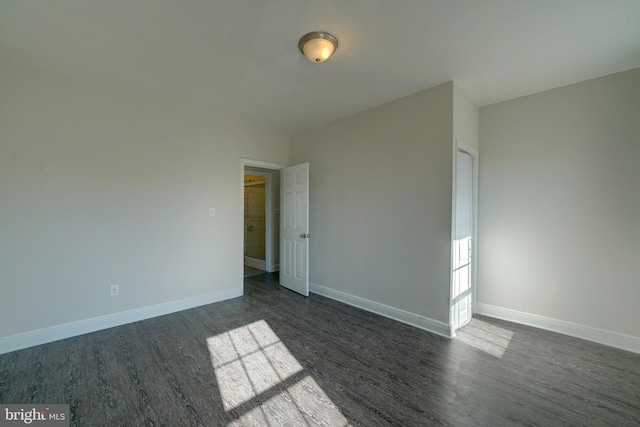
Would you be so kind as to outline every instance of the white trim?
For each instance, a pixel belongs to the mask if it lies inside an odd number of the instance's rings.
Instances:
[[[280,170],[287,166],[282,164],[267,162],[256,160],[241,158],[241,163],[243,171],[242,176],[243,178],[244,174],[244,166],[275,170]]]
[[[542,316],[505,308],[482,303],[477,303],[477,313],[483,315],[530,326],[578,338],[640,354],[640,337],[636,337],[619,333],[608,331],[574,323]]]
[[[318,285],[314,283],[310,283],[310,292],[356,307],[395,320],[427,331],[447,338],[451,338],[449,325],[445,323],[413,313],[373,301],[343,292]]]
[[[187,298],[102,316],[41,329],[6,337],[0,339],[0,354],[6,353],[26,348],[101,330],[164,315],[230,299],[239,297],[243,295],[243,288],[239,287]]]

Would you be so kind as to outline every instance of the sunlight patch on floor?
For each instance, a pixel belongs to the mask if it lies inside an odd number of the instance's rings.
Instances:
[[[326,395],[318,384],[309,375],[287,388],[284,392],[274,396],[267,401],[245,413],[237,421],[240,425],[273,426],[289,425],[294,426],[320,425],[324,426],[349,427],[349,423]],[[236,425],[232,422],[229,426]]]
[[[237,420],[228,425],[259,425],[263,426],[278,425],[312,425],[349,426],[348,422],[312,377],[303,373],[304,369],[265,321],[261,320],[245,326],[208,338],[207,343],[224,407]]]
[[[500,327],[483,321],[475,318],[470,323],[458,331],[455,339],[498,358],[502,358],[504,355],[514,334],[512,331]]]

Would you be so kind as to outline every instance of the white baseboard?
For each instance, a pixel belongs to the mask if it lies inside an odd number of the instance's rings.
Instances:
[[[266,271],[266,261],[264,260],[259,259],[247,256],[245,256],[244,259],[244,265],[247,266]]]
[[[374,313],[433,333],[447,338],[451,338],[449,325],[445,323],[413,313],[376,302],[346,293],[325,287],[310,282],[310,292]]]
[[[268,272],[275,272],[280,270],[280,265],[278,264],[274,264],[272,270]]]
[[[6,337],[0,339],[0,354],[1,354],[76,336],[126,324],[213,303],[242,296],[244,287],[238,287],[225,290],[163,303],[122,312],[64,324]]]
[[[476,303],[476,313],[483,315],[548,330],[570,336],[629,351],[636,353],[640,353],[640,338],[636,337],[586,326],[565,321],[500,307],[482,303]]]

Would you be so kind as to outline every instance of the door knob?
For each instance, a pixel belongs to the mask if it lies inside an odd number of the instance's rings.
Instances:
[[[304,234],[304,233],[299,236],[304,239],[305,238],[310,238],[310,234]]]

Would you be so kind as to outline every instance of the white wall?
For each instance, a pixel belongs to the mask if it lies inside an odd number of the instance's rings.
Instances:
[[[242,238],[240,157],[278,163],[288,163],[288,135],[136,95],[0,58],[0,288],[0,338],[53,326],[242,286]],[[119,283],[121,296],[109,297],[109,284]],[[217,207],[217,217],[209,217],[209,206]]]
[[[481,303],[640,338],[640,316],[637,308],[640,297],[640,275],[637,268],[640,251],[640,69],[620,73],[481,108],[480,219],[479,286],[478,299]]]
[[[479,141],[479,131],[480,119],[479,108],[457,84],[456,82],[453,82],[453,127],[454,137],[465,145],[472,148],[477,152],[480,150]]]
[[[291,140],[291,164],[310,162],[310,282],[325,288],[447,324],[449,320],[451,225],[451,197],[453,122],[453,82],[444,84],[325,125],[292,135]]]

